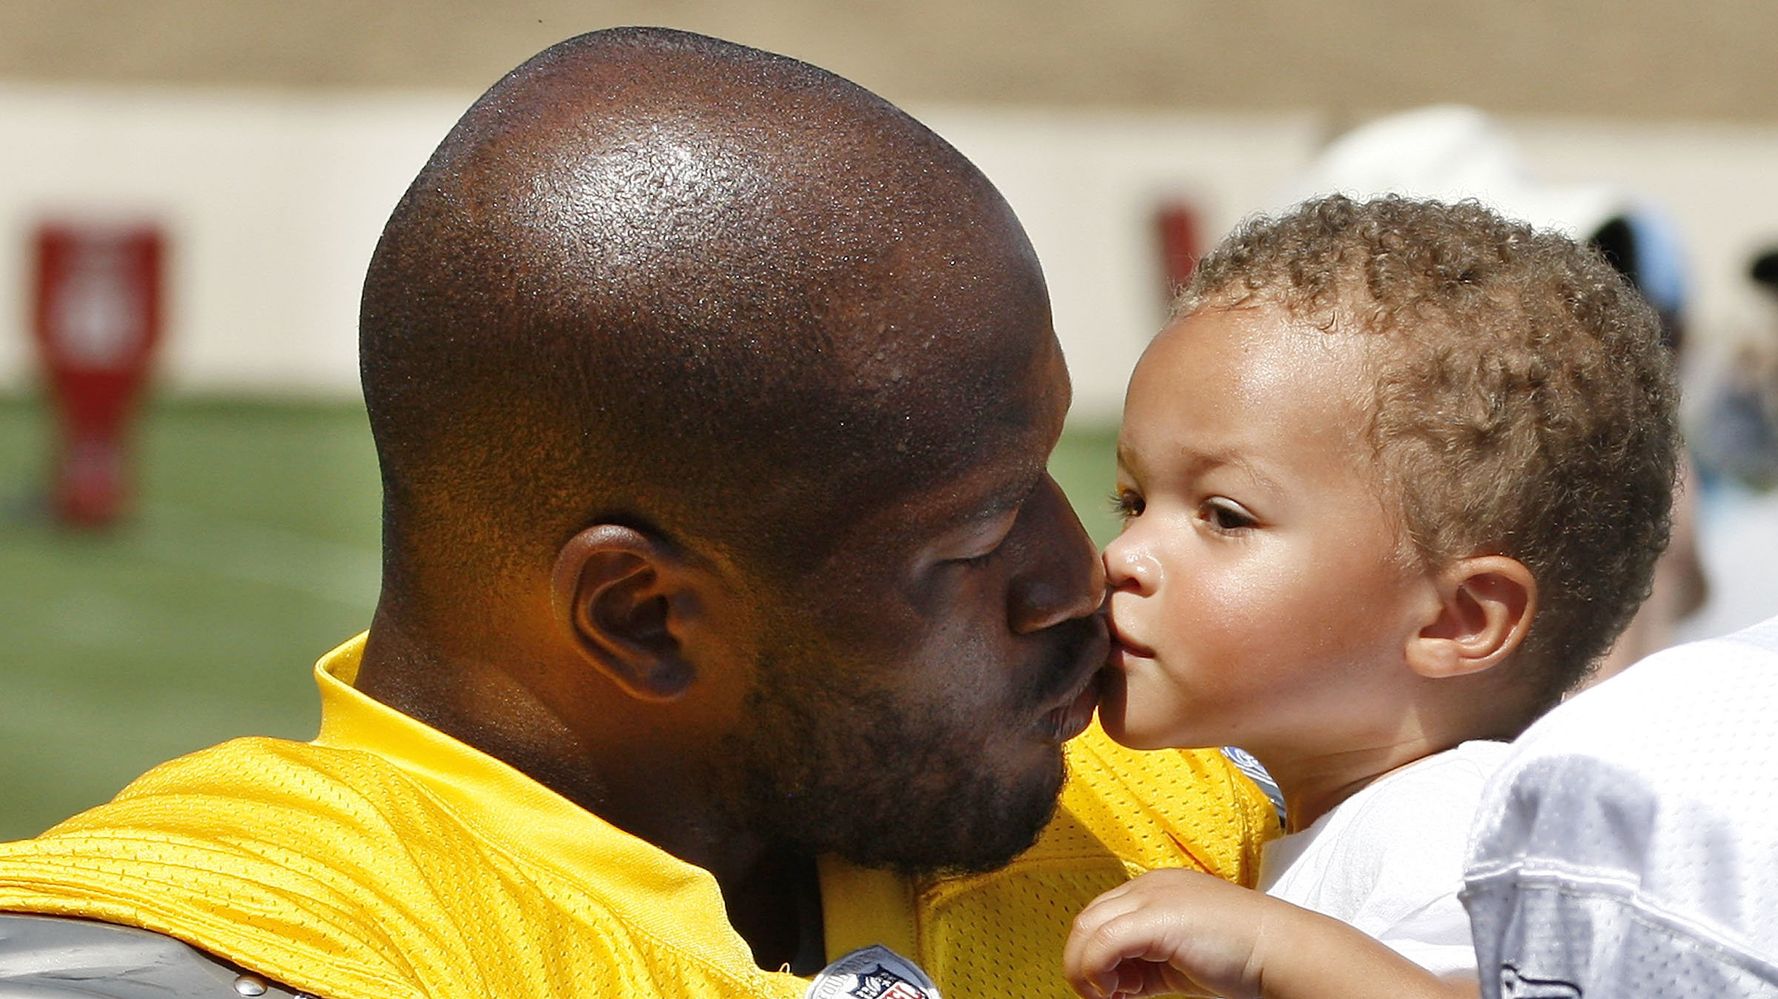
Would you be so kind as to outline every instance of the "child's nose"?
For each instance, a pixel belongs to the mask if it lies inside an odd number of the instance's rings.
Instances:
[[[1107,585],[1112,590],[1133,590],[1144,593],[1151,592],[1159,582],[1159,566],[1151,551],[1128,532],[1115,539],[1107,546],[1103,555]]]

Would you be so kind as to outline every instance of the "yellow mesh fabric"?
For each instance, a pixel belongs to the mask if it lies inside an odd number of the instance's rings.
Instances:
[[[268,740],[240,740],[155,769],[114,802],[62,824],[40,839],[0,846],[0,909],[84,916],[163,932],[305,991],[337,999],[453,997],[644,996],[800,996],[806,985],[795,977],[757,972],[743,942],[725,924],[715,883],[694,868],[647,854],[646,846],[607,827],[592,843],[611,852],[612,874],[591,885],[484,838],[401,774],[371,755]]]
[[[514,770],[352,690],[362,636],[325,657],[316,669],[323,700],[323,731],[313,743],[240,739],[158,767],[106,804],[30,840],[0,845],[0,910],[81,916],[163,932],[296,988],[333,999],[590,997],[800,997],[806,981],[756,969],[746,944],[728,924],[714,878],[607,824]],[[912,881],[824,861],[823,890],[830,957],[869,943],[884,944],[924,965],[949,998],[1066,995],[1055,969],[1068,923],[1087,900],[1140,869],[1191,865],[1248,884],[1272,824],[1264,797],[1216,754],[1132,753],[1093,731],[1070,746],[1072,773],[1061,814],[1036,847],[1004,871],[977,877]]]
[[[1273,808],[1256,787],[1214,751],[1135,752],[1116,745],[1096,725],[1069,746],[1070,777],[1058,815],[1034,847],[1004,870],[977,876],[927,879],[908,885],[886,875],[829,862],[823,880],[829,951],[841,951],[877,938],[918,961],[950,999],[1074,996],[1060,975],[1060,952],[1073,918],[1089,900],[1146,869],[1192,867],[1251,887],[1258,870],[1260,846],[1278,832]]]
[[[719,890],[710,875],[615,829],[519,773],[350,690],[361,644],[354,642],[323,661],[324,731],[314,745],[265,739],[239,740],[157,767],[108,804],[73,818],[35,840],[0,845],[0,909],[86,917],[163,932],[304,991],[335,999],[588,997],[800,997],[806,981],[758,970],[745,943],[727,924]]]

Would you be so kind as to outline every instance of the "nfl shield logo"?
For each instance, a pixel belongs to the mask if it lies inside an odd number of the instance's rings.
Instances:
[[[938,989],[915,964],[881,946],[871,946],[851,952],[832,963],[815,977],[805,995],[805,999],[941,999]]]
[[[878,964],[875,968],[857,975],[857,984],[848,990],[848,994],[863,999],[922,999],[922,992],[904,979]]]

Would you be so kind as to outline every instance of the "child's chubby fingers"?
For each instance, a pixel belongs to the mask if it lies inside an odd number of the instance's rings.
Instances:
[[[1064,975],[1078,994],[1092,999],[1172,994],[1217,995],[1225,984],[1239,984],[1247,969],[1241,933],[1219,934],[1214,928],[1219,908],[1215,900],[1243,890],[1198,872],[1169,870],[1148,873],[1093,900],[1077,918],[1063,952]]]
[[[1137,907],[1096,921],[1092,929],[1083,932],[1078,925],[1064,948],[1063,972],[1072,989],[1087,999],[1116,999],[1166,994],[1210,995],[1196,988],[1189,973],[1171,963],[1175,943],[1167,931],[1168,915]]]

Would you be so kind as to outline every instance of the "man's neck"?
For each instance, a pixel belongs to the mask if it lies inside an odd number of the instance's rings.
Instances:
[[[730,923],[748,944],[760,968],[812,974],[825,964],[822,910],[816,862],[809,852],[767,843],[738,824],[718,802],[719,792],[699,780],[699,768],[687,764],[676,747],[662,748],[645,740],[619,740],[620,750],[603,751],[557,725],[546,705],[527,705],[522,726],[512,718],[486,718],[475,714],[475,705],[513,705],[527,700],[519,690],[465,697],[467,690],[490,683],[485,670],[464,670],[411,641],[404,630],[379,616],[371,630],[356,686],[361,692],[512,766],[610,824],[712,874],[721,890]],[[613,766],[599,765],[614,755],[622,758]]]
[[[804,975],[813,974],[826,964],[822,902],[815,860],[810,855],[786,852],[762,856],[744,870],[725,874],[713,871],[722,890],[729,921],[749,945],[758,966],[767,970],[785,970]]]

